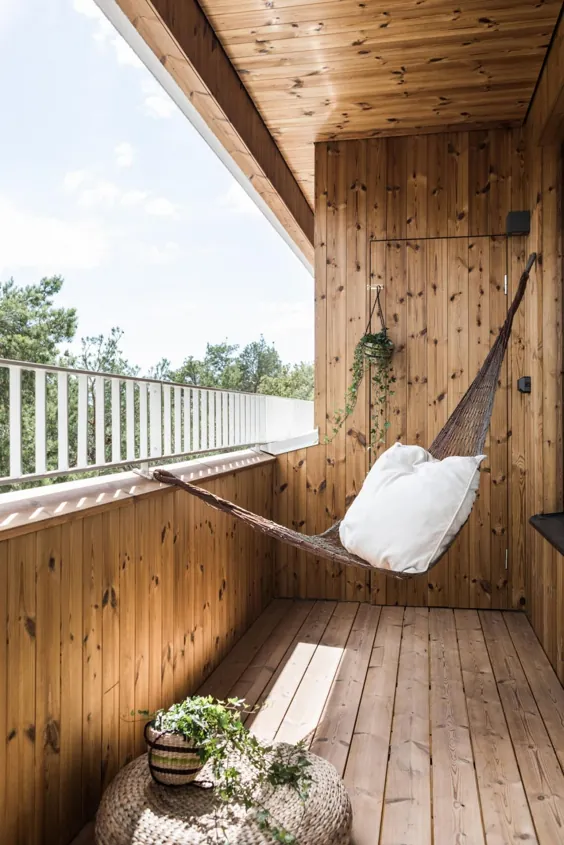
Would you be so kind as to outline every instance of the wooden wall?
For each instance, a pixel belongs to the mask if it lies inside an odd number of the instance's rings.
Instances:
[[[405,582],[351,568],[342,570],[280,547],[276,553],[278,595],[353,598],[379,603],[476,607],[526,607],[539,563],[534,533],[527,526],[528,515],[562,505],[562,347],[560,241],[560,148],[531,146],[519,128],[317,144],[316,149],[316,414],[322,444],[333,409],[342,407],[355,345],[365,328],[370,301],[369,283],[383,282],[386,319],[397,348],[393,362],[397,381],[389,409],[388,446],[396,439],[429,445],[477,370],[499,328],[528,252],[538,250],[539,262],[518,315],[496,402],[478,502],[470,522],[446,559],[425,576]],[[334,442],[278,458],[275,485],[275,507],[280,518],[307,532],[318,532],[342,516],[361,486],[368,467],[369,396],[361,391],[357,409]],[[508,210],[530,209],[533,229],[529,238],[484,238],[503,234]],[[424,255],[432,243],[435,254],[421,266],[405,267],[406,249]],[[515,384],[520,375],[532,375],[532,394],[519,394]],[[509,299],[502,293],[506,242],[508,246]],[[426,239],[449,238],[442,247]]]
[[[143,750],[143,719],[133,722],[130,711],[165,707],[195,690],[272,598],[271,542],[182,492],[167,489],[97,509],[83,515],[0,542],[0,623],[8,633],[0,639],[0,841],[16,845],[66,845],[94,813],[103,790],[121,766]],[[267,515],[271,513],[273,464],[263,464],[205,482],[209,489]]]

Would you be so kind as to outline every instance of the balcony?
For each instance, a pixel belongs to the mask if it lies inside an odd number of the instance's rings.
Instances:
[[[397,1],[384,10],[369,2],[291,2],[230,4],[227,0],[96,0],[116,27],[307,267],[315,267],[315,399],[313,403],[0,359],[0,384],[8,398],[0,412],[0,583],[0,757],[0,840],[11,845],[92,845],[92,822],[102,794],[120,768],[144,750],[142,724],[131,719],[131,711],[155,711],[200,690],[266,704],[249,725],[261,738],[303,741],[337,766],[354,804],[353,845],[558,845],[564,838],[564,555],[534,529],[533,516],[564,511],[562,224],[562,144],[564,140],[564,25],[558,1],[467,4],[455,10],[441,0]],[[426,574],[399,581],[373,569],[337,565],[271,540],[180,490],[153,482],[144,471],[163,464],[182,478],[304,533],[319,534],[345,515],[379,452],[399,441],[428,447],[451,415],[499,333],[529,253],[540,257],[519,310],[499,378],[474,512],[444,558]],[[345,426],[332,425],[347,396],[360,335],[372,319],[378,296],[393,348],[393,388],[383,403],[371,378],[362,384]],[[375,412],[385,415],[382,437],[370,444]],[[515,210],[529,223],[512,230]]]

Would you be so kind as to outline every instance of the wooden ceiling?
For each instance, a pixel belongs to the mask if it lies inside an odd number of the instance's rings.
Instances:
[[[309,201],[313,203],[313,143],[318,140],[439,130],[451,126],[479,127],[524,119],[561,6],[561,0],[353,0],[200,0],[203,10]]]

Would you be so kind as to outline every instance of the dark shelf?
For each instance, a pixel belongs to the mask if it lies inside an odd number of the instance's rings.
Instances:
[[[564,555],[564,512],[560,512],[549,514],[540,514],[532,516],[529,521],[532,526],[560,553]]]

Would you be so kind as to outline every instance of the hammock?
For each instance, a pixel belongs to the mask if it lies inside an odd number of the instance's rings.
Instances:
[[[429,452],[436,458],[440,460],[450,456],[475,456],[482,455],[491,418],[501,367],[509,341],[514,317],[524,295],[530,272],[536,259],[536,253],[532,253],[521,276],[514,299],[508,311],[505,321],[478,374],[431,445]],[[352,565],[371,570],[379,570],[362,559],[350,553],[342,546],[339,536],[339,521],[321,535],[306,535],[249,511],[198,486],[185,482],[164,469],[156,469],[152,475],[156,481],[176,486],[204,501],[212,507],[240,520],[255,530],[315,556],[338,564]],[[413,577],[400,573],[381,570],[395,577]]]

